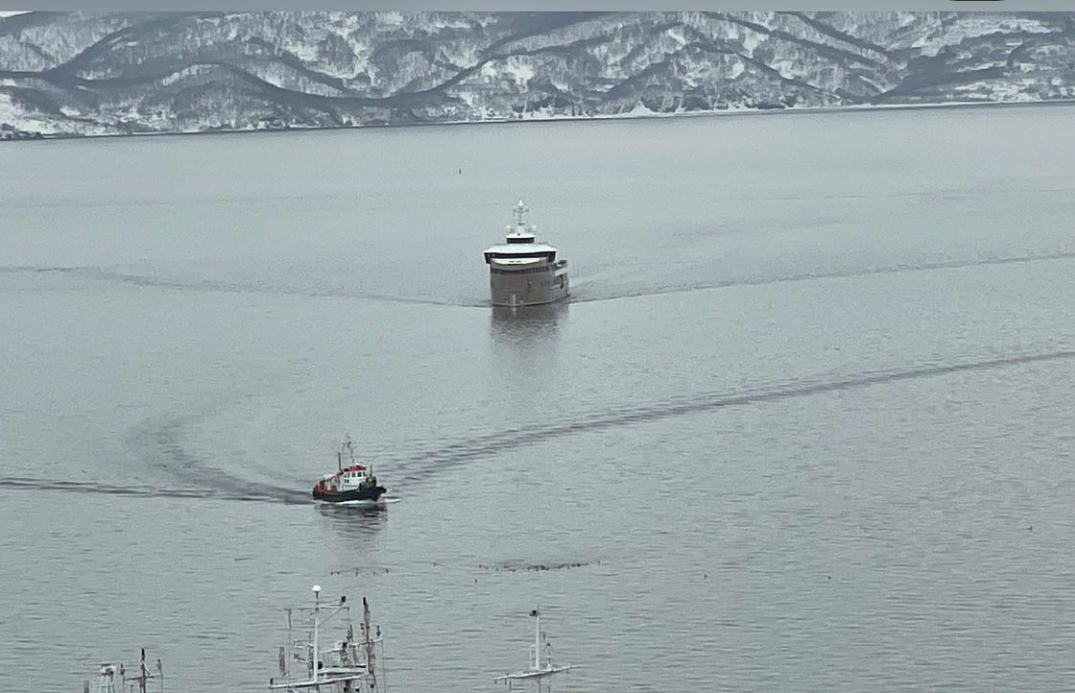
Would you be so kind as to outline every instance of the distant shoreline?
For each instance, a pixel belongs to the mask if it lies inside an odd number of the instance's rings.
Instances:
[[[109,140],[136,137],[164,137],[249,134],[267,134],[369,130],[496,125],[550,124],[564,122],[619,121],[691,118],[769,116],[807,114],[833,114],[864,113],[880,111],[991,108],[1041,107],[1045,106],[1062,107],[1075,105],[1075,99],[1055,99],[1051,100],[990,102],[973,101],[909,104],[856,105],[829,107],[801,107],[758,109],[734,109],[664,113],[631,111],[627,113],[586,116],[556,116],[406,123],[402,124],[374,124],[332,127],[312,126],[299,126],[280,128],[245,128],[174,132],[169,131],[122,134],[55,134],[36,139],[5,140],[4,144],[18,142],[43,142],[53,140]]]

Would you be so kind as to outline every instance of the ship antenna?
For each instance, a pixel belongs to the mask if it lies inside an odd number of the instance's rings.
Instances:
[[[523,199],[520,199],[513,208],[515,225],[517,230],[521,231],[525,229],[524,214],[529,211]]]

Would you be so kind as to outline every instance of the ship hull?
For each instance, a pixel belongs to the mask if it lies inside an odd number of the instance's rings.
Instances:
[[[523,274],[515,275],[507,273],[490,274],[491,301],[493,306],[518,307],[549,304],[569,297],[570,289],[567,272],[556,275],[549,274]]]
[[[385,487],[377,486],[372,488],[353,489],[345,491],[339,491],[321,490],[315,487],[312,494],[315,500],[332,503],[345,503],[357,501],[366,501],[377,502],[386,491]]]

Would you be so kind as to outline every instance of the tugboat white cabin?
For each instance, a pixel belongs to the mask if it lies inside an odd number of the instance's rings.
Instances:
[[[545,243],[537,243],[534,234],[536,227],[525,223],[525,214],[530,210],[521,199],[514,207],[514,223],[509,225],[505,243],[488,248],[483,254],[490,270],[491,301],[494,306],[506,306],[514,308],[551,303],[567,297],[569,293],[569,285],[566,259],[557,259],[557,249]]]

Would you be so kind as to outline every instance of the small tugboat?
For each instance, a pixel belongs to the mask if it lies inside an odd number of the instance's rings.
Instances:
[[[350,616],[350,607],[345,596],[341,596],[337,604],[323,607],[320,601],[320,586],[314,585],[314,608],[287,608],[287,645],[279,648],[279,671],[284,680],[280,682],[270,677],[269,688],[294,693],[312,689],[321,693],[378,693],[386,691],[385,677],[378,678],[377,657],[384,658],[383,641],[379,625],[374,632],[370,624],[370,612],[368,602],[363,598],[363,618],[360,624],[361,640],[356,642]],[[334,618],[346,634],[330,646],[322,647],[320,641],[323,627]],[[305,638],[295,639],[295,628],[305,631]]]
[[[556,674],[568,671],[576,667],[572,665],[556,666],[552,663],[551,656],[552,647],[548,640],[544,638],[544,647],[542,646],[543,636],[540,625],[540,614],[536,608],[528,614],[535,619],[535,635],[534,642],[530,647],[530,661],[528,670],[496,677],[494,683],[506,682],[510,691],[514,681],[533,681],[537,686],[538,692],[542,691],[542,684],[544,680]],[[543,667],[541,660],[541,653],[543,649],[546,654],[546,661]],[[551,680],[545,688],[551,691]]]
[[[382,495],[387,491],[383,486],[379,486],[371,468],[358,464],[355,460],[352,443],[348,435],[337,455],[338,471],[321,477],[313,489],[312,496],[316,500],[332,503],[365,506],[378,506],[383,504]],[[342,464],[346,453],[350,463],[347,467]]]
[[[557,249],[545,243],[536,243],[534,234],[536,227],[525,222],[525,214],[530,210],[522,199],[513,207],[514,223],[508,226],[508,232],[504,243],[490,247],[484,253],[485,262],[489,267],[492,306],[506,306],[515,309],[525,306],[547,304],[563,299],[569,295],[569,285],[567,273],[567,262],[564,258],[557,259]]]

